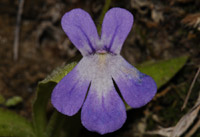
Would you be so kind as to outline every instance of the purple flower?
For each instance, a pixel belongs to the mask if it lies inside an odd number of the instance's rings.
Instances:
[[[121,8],[111,8],[106,14],[102,26],[101,38],[99,37],[94,23],[89,14],[81,9],[74,9],[64,15],[61,22],[63,29],[73,43],[79,50],[83,56],[81,60],[72,71],[65,76],[56,86],[53,91],[51,100],[55,108],[60,112],[66,115],[71,116],[77,113],[82,106],[81,115],[81,119],[82,123],[88,130],[97,132],[101,134],[112,132],[122,127],[126,119],[126,109],[122,100],[116,90],[114,83],[115,82],[120,91],[123,98],[127,104],[134,108],[138,108],[143,106],[149,102],[154,96],[157,89],[154,80],[149,76],[140,72],[126,61],[120,54],[122,46],[126,38],[132,27],[133,21],[133,15],[128,11]]]

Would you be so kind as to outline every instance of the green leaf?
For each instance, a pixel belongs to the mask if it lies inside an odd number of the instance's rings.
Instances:
[[[0,136],[18,137],[36,137],[33,131],[33,129],[31,123],[29,121],[13,112],[7,110],[1,109],[0,110]]]
[[[66,121],[66,118],[67,120],[68,116],[64,115],[59,112],[55,110],[51,117],[47,126],[46,131],[48,137],[60,137],[61,129]],[[66,132],[66,127],[65,130]]]
[[[15,106],[22,102],[24,100],[19,96],[15,96],[13,97],[8,99],[5,104],[7,107]]]
[[[37,137],[43,137],[47,136],[47,133],[45,132],[47,124],[46,111],[47,104],[50,98],[51,94],[52,91],[56,84],[69,72],[73,69],[76,64],[77,63],[72,63],[63,67],[59,68],[52,72],[52,74],[50,75],[45,79],[38,84],[36,93],[35,100],[33,104],[33,121],[35,132],[37,133]]]
[[[83,127],[80,120],[80,113],[75,114],[77,115],[71,116],[67,116],[62,114],[55,110],[55,111],[51,117],[47,127],[47,136],[50,137],[78,137],[79,134],[82,127]]]
[[[83,127],[81,123],[81,118],[80,120],[81,114],[80,112],[75,115],[71,117],[67,117],[64,127],[65,132],[63,137],[80,137],[80,134],[81,130]],[[55,135],[54,137],[56,137]]]
[[[156,83],[158,88],[159,88],[166,83],[182,68],[186,62],[188,58],[187,56],[183,56],[181,57],[175,58],[167,60],[164,60],[156,62],[147,62],[142,64],[137,67],[140,71],[150,76],[154,79]]]

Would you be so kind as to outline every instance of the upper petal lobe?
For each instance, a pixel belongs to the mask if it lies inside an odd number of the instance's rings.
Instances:
[[[112,8],[106,13],[103,21],[102,28],[101,37],[101,41],[103,41],[105,48],[106,49],[111,52],[114,53],[119,54],[121,50],[121,48],[127,36],[131,29],[133,22],[133,15],[128,11],[124,9],[120,8]]]
[[[66,14],[62,17],[61,24],[63,29],[68,36],[69,38],[72,42],[79,50],[82,54],[82,55],[86,55],[95,52],[96,46],[96,41],[100,40],[97,32],[96,27],[92,19],[88,13],[81,9],[74,9],[69,12],[65,13]]]

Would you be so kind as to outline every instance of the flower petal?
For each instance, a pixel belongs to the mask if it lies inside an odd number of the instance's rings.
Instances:
[[[106,79],[104,79],[98,78],[92,81],[90,89],[88,93],[88,95],[82,109],[81,116],[82,123],[87,129],[91,131],[95,131],[101,134],[112,132],[122,127],[126,119],[126,113],[125,106],[123,102],[120,98],[115,89],[111,77],[110,77]]]
[[[82,77],[78,70],[81,66],[80,65],[79,66],[80,62],[76,67],[63,78],[56,86],[53,91],[51,99],[53,106],[60,112],[66,115],[72,116],[73,115],[78,112],[78,111],[81,107],[85,98],[90,82],[89,79],[86,79]]]
[[[65,13],[66,14],[62,17],[61,24],[63,29],[68,36],[69,38],[72,42],[79,50],[82,54],[82,55],[86,55],[91,53],[95,51],[96,47],[96,41],[100,40],[97,32],[96,27],[92,19],[88,13],[81,9],[74,9],[69,12]]]
[[[129,105],[134,108],[142,107],[143,106],[149,102],[154,96],[156,93],[157,89],[155,81],[149,76],[140,72],[135,68],[127,62],[122,57],[118,56],[119,57],[118,61],[120,65],[118,68],[118,71],[112,74],[112,76],[118,87],[124,99],[127,103]]]
[[[124,9],[120,8],[111,8],[106,14],[103,21],[102,28],[101,39],[106,47],[104,48],[113,53],[119,54],[122,46],[127,36],[131,29],[133,22],[133,15],[128,11]]]

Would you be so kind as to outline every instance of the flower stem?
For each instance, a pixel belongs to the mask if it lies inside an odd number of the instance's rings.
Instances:
[[[99,18],[99,24],[97,26],[98,33],[100,34],[101,32],[102,23],[104,18],[105,13],[106,13],[110,6],[111,0],[105,0],[105,3],[103,9]]]
[[[47,137],[56,137],[60,136],[61,129],[64,124],[64,121],[65,123],[67,117],[56,111],[55,110],[51,117],[47,126],[46,131]]]

